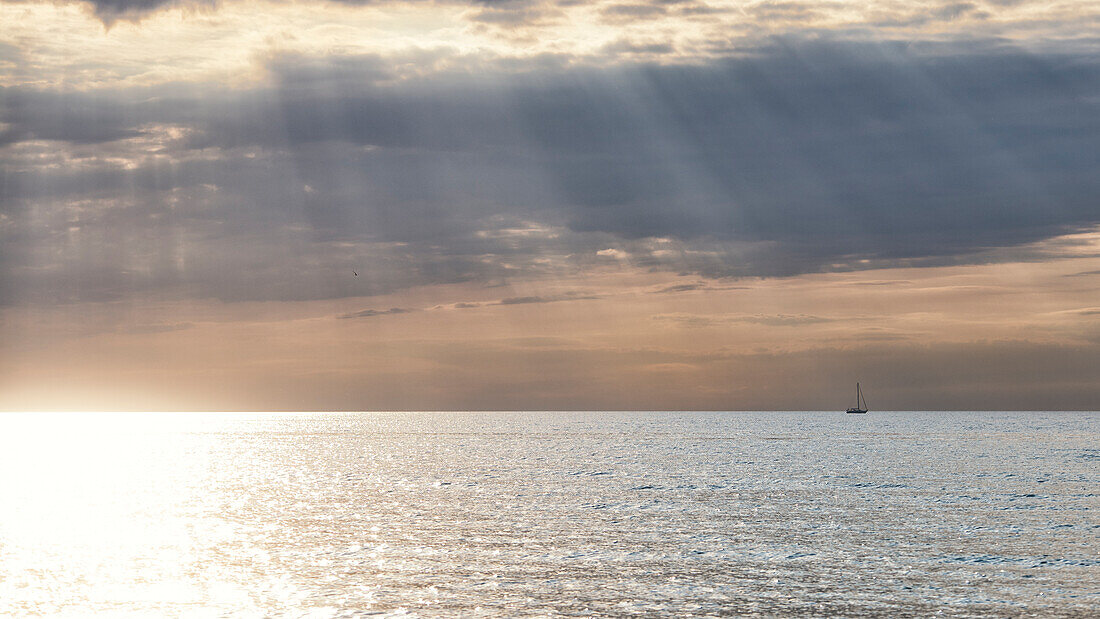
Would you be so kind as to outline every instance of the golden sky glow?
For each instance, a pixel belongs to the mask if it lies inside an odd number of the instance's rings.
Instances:
[[[85,320],[85,332],[73,332],[73,308],[58,308],[49,313],[8,311],[8,333],[34,335],[25,339],[9,336],[9,355],[2,366],[5,408],[100,409],[346,408],[357,397],[388,409],[445,409],[451,407],[568,408],[577,406],[647,408],[796,408],[804,406],[803,388],[843,403],[849,389],[843,379],[854,369],[877,378],[879,407],[900,407],[913,398],[929,407],[950,403],[938,393],[921,398],[911,380],[950,381],[954,367],[935,368],[937,356],[949,357],[970,345],[982,350],[969,353],[992,360],[1000,349],[1069,356],[1072,363],[1095,361],[1100,306],[1081,305],[1100,291],[1100,234],[1088,234],[1057,259],[1039,262],[878,270],[787,278],[716,281],[644,273],[629,266],[498,288],[460,285],[413,289],[397,295],[284,304],[157,303],[130,313],[122,324],[110,321],[111,307],[82,307],[79,311],[102,315],[101,322]],[[1011,388],[1000,395],[980,394],[964,400],[1010,407],[1021,395]],[[1004,378],[1023,381],[1036,368],[1025,365]],[[875,368],[891,350],[899,350],[889,368]],[[1066,380],[1088,378],[1088,365]],[[870,361],[858,359],[864,350],[875,351]]]

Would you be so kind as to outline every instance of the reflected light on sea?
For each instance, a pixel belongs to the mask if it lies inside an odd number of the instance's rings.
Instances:
[[[5,497],[0,512],[0,613],[83,614],[88,612],[153,611],[204,616],[221,612],[258,612],[290,602],[288,591],[255,579],[260,550],[241,549],[239,530],[219,510],[227,498],[213,491],[210,478],[218,472],[218,428],[248,419],[241,415],[110,413],[3,414],[0,444],[0,481]]]
[[[858,417],[823,413],[596,413],[2,414],[0,422],[0,615],[347,616],[362,614],[475,615],[712,614],[926,616],[941,610],[955,616],[1022,615],[1077,616],[1100,613],[1100,500],[1100,417],[1095,413],[874,413]]]

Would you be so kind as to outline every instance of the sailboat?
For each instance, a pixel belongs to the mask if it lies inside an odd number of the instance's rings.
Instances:
[[[857,399],[856,406],[846,410],[846,413],[851,414],[863,414],[867,413],[867,407],[865,399],[862,395],[859,383],[857,381]],[[860,405],[862,400],[862,406]]]

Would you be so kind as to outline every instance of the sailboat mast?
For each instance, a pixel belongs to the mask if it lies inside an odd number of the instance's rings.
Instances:
[[[867,409],[866,402],[862,395],[861,386],[859,382],[857,382],[856,389],[856,402],[855,406],[847,409],[846,413],[866,413]]]

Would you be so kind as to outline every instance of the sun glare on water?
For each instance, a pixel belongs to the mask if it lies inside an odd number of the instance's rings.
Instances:
[[[256,611],[238,562],[244,558],[262,562],[262,557],[239,555],[231,542],[240,538],[234,524],[219,517],[219,507],[226,498],[211,490],[211,448],[220,440],[218,429],[248,419],[247,415],[180,413],[17,413],[0,416],[0,486],[6,490],[0,509],[0,614],[57,614],[117,611],[120,605],[141,612],[192,610],[199,615]],[[282,607],[289,605],[290,591],[283,591]],[[279,586],[271,586],[266,593],[277,594]]]

